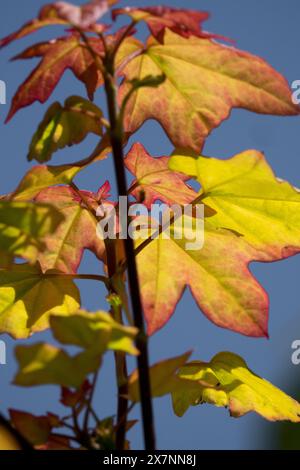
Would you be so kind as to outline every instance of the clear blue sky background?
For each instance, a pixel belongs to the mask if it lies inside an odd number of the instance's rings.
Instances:
[[[292,340],[300,338],[300,319],[299,288],[300,256],[278,263],[253,265],[252,269],[268,292],[271,300],[270,319],[270,339],[250,339],[218,328],[209,322],[197,308],[190,294],[186,292],[172,319],[166,327],[151,339],[151,362],[173,356],[193,348],[195,358],[207,360],[219,351],[230,350],[243,356],[251,368],[288,392],[299,378],[300,366],[293,366],[290,361]],[[300,77],[299,47],[300,43],[300,0],[264,0],[240,1],[236,0],[168,1],[164,4],[209,10],[212,14],[207,26],[208,30],[236,39],[238,47],[261,56],[287,77],[290,83]],[[251,414],[238,420],[230,418],[226,410],[207,406],[193,408],[181,420],[173,415],[169,397],[155,401],[155,413],[159,449],[247,449],[264,448],[266,434],[279,424],[266,423],[258,416]],[[228,121],[213,133],[205,145],[205,154],[221,158],[226,158],[246,149],[253,148],[263,150],[278,176],[300,185],[299,135],[300,121],[296,118],[282,118],[256,115],[236,109]],[[86,94],[84,89],[68,71],[45,107],[37,104],[20,112],[8,126],[3,124],[9,105],[0,107],[0,131],[1,153],[0,190],[3,194],[14,189],[29,165],[26,161],[28,143],[49,104],[55,100],[61,100],[71,94]],[[16,369],[13,353],[14,342],[6,337],[9,351],[7,366],[0,366],[0,409],[4,411],[9,407],[28,410],[41,414],[47,411],[64,412],[58,402],[58,387],[44,387],[29,389],[20,389],[10,384]],[[25,78],[35,63],[27,62],[8,63],[8,59],[35,41],[48,38],[58,30],[39,33],[7,48],[0,55],[0,79],[6,80],[9,102],[21,80]],[[1,36],[6,35],[29,19],[35,17],[38,9],[47,2],[40,0],[1,0]],[[106,358],[96,395],[97,409],[102,416],[113,414],[115,409],[115,392],[112,387],[114,380],[112,358]],[[157,124],[148,122],[136,137],[155,155],[168,154],[173,148]],[[112,162],[108,160],[92,167],[78,177],[77,182],[83,189],[96,189],[108,178],[113,179]],[[104,293],[95,283],[82,283],[83,305],[90,309],[105,308]],[[53,162],[58,164],[82,158],[88,154],[96,140],[91,136],[82,146],[57,153]],[[99,267],[92,254],[86,254],[81,268],[82,272],[98,271]],[[141,428],[137,426],[128,434],[134,448],[140,448],[142,444]],[[31,342],[49,340],[49,333],[34,336]],[[140,5],[158,5],[158,1],[136,1]],[[99,93],[96,98],[99,103],[103,95]],[[121,5],[130,4],[122,0]]]

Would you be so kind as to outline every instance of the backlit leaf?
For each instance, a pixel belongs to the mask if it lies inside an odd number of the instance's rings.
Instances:
[[[188,407],[206,402],[219,406],[229,407],[230,415],[234,417],[240,417],[251,411],[254,411],[270,421],[287,420],[294,422],[300,422],[300,404],[267,381],[253,373],[242,358],[232,353],[225,352],[217,354],[209,363],[195,361],[185,365],[180,370],[177,376],[185,380],[179,389],[173,393],[173,402],[174,410],[177,415],[182,416]],[[189,391],[189,383],[193,384],[194,396],[192,397]],[[197,396],[196,389],[197,385],[199,387]]]
[[[175,156],[171,158],[170,164],[171,168],[197,178],[202,188],[202,202],[208,205],[217,212],[211,219],[216,226],[229,229],[239,234],[255,248],[259,251],[259,256],[262,261],[278,260],[292,255],[300,251],[300,193],[288,183],[277,179],[262,153],[250,150],[235,156],[228,160],[222,160],[211,158],[196,158]]]
[[[30,413],[25,412],[11,409],[9,411],[11,420],[14,426],[17,430],[28,442],[34,446],[45,444],[48,440],[50,436],[51,431],[53,427],[53,420],[50,415],[48,416],[35,416]]]
[[[63,107],[57,102],[50,107],[33,138],[30,145],[28,160],[30,161],[34,159],[40,162],[46,162],[50,160],[53,153],[60,149],[77,144],[84,140],[89,133],[93,133],[99,136],[102,136],[102,125],[101,121],[102,115],[102,111],[94,104],[80,97],[72,96],[66,100]]]
[[[66,37],[57,39],[45,44],[37,45],[33,46],[17,57],[20,58],[42,57],[41,61],[23,84],[19,88],[13,99],[7,120],[8,122],[19,109],[30,105],[36,101],[43,103],[48,100],[60,79],[66,70],[70,69],[78,79],[85,84],[90,99],[92,99],[97,86],[102,83],[102,77],[94,62],[90,53],[82,42],[77,34],[72,34]],[[96,53],[101,53],[103,47],[100,39],[93,38],[92,46]]]
[[[80,297],[79,292],[72,280],[63,277],[55,276],[53,272],[46,277],[37,266],[19,265],[15,265],[12,270],[0,270],[0,333],[7,333],[16,338],[26,338],[31,334],[35,332],[41,331],[49,327],[49,315],[54,312],[59,314],[66,315],[78,310],[80,303]]]
[[[83,29],[88,28],[106,13],[109,7],[118,2],[118,0],[92,0],[81,6],[77,6],[67,2],[61,1],[46,5],[42,7],[37,18],[27,23],[15,32],[0,40],[0,49],[13,41],[24,37],[46,26],[61,25],[70,25],[70,24],[82,27]],[[99,32],[105,30],[105,25],[97,25]]]
[[[125,160],[125,164],[127,168],[137,179],[131,184],[136,188],[130,192],[138,200],[142,200],[143,204],[150,208],[155,201],[160,200],[167,204],[187,204],[191,202],[196,198],[197,193],[184,182],[189,178],[181,174],[169,170],[168,166],[169,158],[167,156],[152,158],[141,144],[135,143],[129,152]]]
[[[208,37],[209,33],[204,32],[201,27],[203,22],[210,18],[208,13],[199,11],[173,8],[165,6],[155,6],[153,7],[139,8],[131,7],[127,7],[113,10],[112,14],[114,19],[123,14],[129,15],[136,22],[142,21],[146,22],[152,34],[159,42],[163,42],[165,30],[167,28],[181,36],[186,37],[194,36],[201,37]]]
[[[152,38],[148,41],[147,49],[140,55],[132,60],[124,69],[125,81],[120,91],[120,102],[126,96],[131,86],[129,82],[133,79],[142,79],[148,75],[157,76],[165,73],[166,79],[158,89],[144,88],[136,91],[126,107],[125,128],[126,132],[135,132],[146,120],[155,119],[162,125],[175,147],[189,149],[199,153],[205,139],[213,129],[229,116],[231,109],[237,107],[264,114],[287,115],[297,115],[300,108],[292,103],[290,89],[286,80],[263,60],[248,53],[218,43],[211,40],[194,37],[184,38],[166,29],[163,45]]]
[[[169,393],[171,393],[174,383],[177,383],[176,377],[176,373],[187,361],[192,352],[188,352],[177,357],[162,361],[152,366],[150,369],[151,393],[152,397],[160,397]],[[137,369],[131,375],[129,379],[128,390],[129,397],[131,401],[136,402],[140,400],[138,377],[139,377]]]
[[[111,150],[108,140],[107,134],[105,134],[93,153],[88,157],[73,164],[59,165],[52,166],[50,165],[38,165],[31,168],[24,176],[16,189],[10,197],[15,201],[27,201],[33,199],[41,191],[52,186],[63,185],[70,184],[76,175],[82,170],[92,163],[98,161],[106,159]]]
[[[37,44],[27,49],[22,53],[18,55],[15,59],[29,59],[38,57],[42,57],[42,60],[16,92],[6,122],[10,120],[19,109],[28,106],[37,101],[43,103],[47,101],[66,70],[70,69],[78,79],[85,85],[89,99],[93,100],[95,90],[103,84],[103,78],[101,73],[97,67],[90,52],[78,34],[74,33],[61,38],[44,43]],[[115,58],[115,65],[116,69],[122,68],[130,61],[132,56],[136,56],[141,53],[143,46],[136,38],[127,37],[119,48]],[[89,41],[90,46],[101,59],[104,53],[103,44],[100,38],[92,37]],[[112,43],[115,41],[115,36],[108,37]]]
[[[182,219],[178,219],[170,229],[170,237],[163,234],[154,239],[138,254],[137,260],[142,297],[149,335],[160,329],[168,321],[183,293],[186,286],[188,286],[199,307],[210,320],[219,326],[250,336],[267,336],[268,312],[268,298],[265,292],[251,273],[248,266],[250,262],[259,258],[259,253],[241,238],[227,230],[220,228],[213,224],[210,218],[205,220],[204,229],[204,242],[202,247],[202,227],[198,227],[194,232],[182,230]],[[187,245],[194,233],[195,248]]]
[[[52,205],[20,202],[13,202],[2,200],[0,202],[0,252],[2,267],[5,267],[14,256],[22,257],[32,262],[36,261],[39,252],[46,248],[42,238],[49,234],[54,233],[64,218]],[[2,259],[1,253],[4,254]]]
[[[50,321],[54,337],[63,344],[76,346],[85,349],[73,357],[63,350],[48,344],[43,343],[27,346],[20,346],[16,348],[16,356],[20,367],[15,379],[16,385],[29,386],[47,384],[56,384],[65,387],[80,388],[89,374],[97,370],[101,363],[101,357],[106,350],[121,351],[134,355],[138,354],[133,342],[137,332],[135,328],[119,325],[104,312],[91,313],[79,311],[71,317],[67,323],[63,315],[52,315]]]

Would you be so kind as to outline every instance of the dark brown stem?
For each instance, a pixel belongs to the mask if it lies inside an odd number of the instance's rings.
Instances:
[[[140,353],[137,359],[139,375],[139,382],[141,401],[145,448],[147,450],[155,450],[154,422],[153,415],[150,382],[148,352],[147,336],[145,332],[137,269],[135,258],[134,244],[131,238],[127,236],[124,242],[128,271],[129,286],[134,320],[134,324],[139,330],[136,341],[136,345]],[[105,88],[109,114],[111,143],[113,152],[113,156],[119,196],[128,197],[128,193],[126,177],[124,165],[123,140],[123,134],[122,123],[118,118],[117,100],[113,58],[108,56],[105,61]]]
[[[128,376],[126,356],[123,352],[116,351],[114,355],[115,356],[116,370],[116,376],[118,392],[117,417],[116,436],[116,450],[125,450],[126,429],[127,425],[128,393]],[[108,274],[110,279],[113,279],[116,272],[117,264],[117,260],[115,250],[115,244],[108,240],[106,240],[107,263],[108,269]],[[115,320],[122,324],[122,309],[118,306],[113,306],[111,309],[111,313]],[[117,294],[114,290],[113,286],[111,283],[110,292],[112,294]]]
[[[84,422],[83,426],[86,433],[88,430],[89,419],[92,407],[92,403],[98,378],[99,370],[93,376],[92,386],[87,403],[86,404],[86,410],[84,418]]]

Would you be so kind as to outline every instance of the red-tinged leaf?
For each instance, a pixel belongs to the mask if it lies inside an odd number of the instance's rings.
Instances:
[[[6,122],[10,120],[19,109],[30,105],[36,101],[43,103],[48,100],[63,74],[67,69],[71,69],[74,74],[79,80],[85,84],[90,99],[92,99],[95,90],[102,82],[102,77],[93,60],[90,53],[81,41],[78,35],[74,34],[65,38],[61,38],[53,41],[47,45],[42,43],[29,49],[18,57],[30,57],[42,55],[43,59],[26,80],[19,88],[13,100]],[[102,49],[102,45],[100,40],[95,39],[92,43],[94,50],[99,54]]]
[[[149,371],[151,386],[151,393],[152,397],[161,397],[167,394],[171,393],[175,383],[177,383],[176,371],[185,365],[191,354],[191,350],[179,356],[159,362],[150,367]],[[139,380],[139,374],[137,369],[129,376],[128,387],[128,391],[129,397],[132,402],[136,402],[140,401]]]
[[[93,153],[88,157],[80,161],[73,165],[72,164],[52,166],[40,165],[32,167],[24,176],[15,191],[11,194],[11,198],[15,201],[27,201],[33,199],[42,190],[51,186],[66,185],[71,183],[76,174],[94,162],[106,159],[111,150],[108,140],[108,136],[106,134]],[[108,196],[108,188],[109,184],[106,182],[99,190],[97,196],[98,200],[106,199]],[[99,193],[103,190],[103,194]]]
[[[123,71],[125,78],[120,90],[120,103],[132,88],[132,80],[137,79],[142,80],[148,76],[159,76],[164,74],[166,78],[159,88],[143,88],[135,91],[126,108],[124,124],[126,132],[132,133],[139,129],[144,122],[150,119],[155,119],[162,125],[175,147],[200,151],[206,138],[222,121],[228,117],[232,108],[244,108],[257,113],[280,115],[298,115],[300,108],[292,103],[290,89],[286,80],[262,59],[234,48],[225,46],[214,41],[195,37],[183,38],[166,29],[163,45],[151,37],[146,49],[142,54],[130,61]]]
[[[0,49],[13,41],[24,37],[46,26],[61,25],[71,25],[80,27],[83,29],[87,29],[94,25],[109,9],[112,5],[116,4],[119,0],[93,0],[81,6],[76,6],[66,2],[56,2],[52,4],[46,5],[41,9],[37,18],[27,23],[15,32],[0,40]],[[105,25],[97,25],[97,32],[102,32],[108,27]]]
[[[160,200],[168,205],[177,204],[184,205],[192,202],[197,197],[197,193],[185,183],[189,178],[180,173],[170,171],[168,167],[169,157],[165,156],[159,157],[151,157],[142,145],[143,144],[135,143],[129,152],[125,160],[125,164],[127,168],[136,178],[132,184],[134,188],[131,193],[137,200],[141,200],[149,209],[155,201]]]
[[[147,24],[152,34],[159,42],[163,42],[165,30],[167,28],[180,35],[187,38],[191,36],[204,37],[209,37],[210,35],[202,30],[202,23],[208,19],[209,15],[208,13],[194,10],[180,9],[163,6],[154,6],[156,7],[139,8],[131,7],[127,7],[113,10],[112,15],[114,20],[120,15],[125,14],[130,16],[135,21],[145,21]]]
[[[26,339],[34,333],[42,331],[49,327],[49,317],[53,312],[63,315],[68,315],[77,311],[80,305],[80,296],[78,288],[69,277],[65,277],[60,273],[52,271],[46,275],[42,273],[39,265],[31,266],[24,264],[17,264],[8,270],[0,269],[0,334],[10,334],[14,339]]]
[[[54,423],[53,420],[53,415],[45,416],[35,416],[29,413],[21,411],[11,409],[9,411],[11,420],[14,426],[21,435],[29,442],[34,446],[45,444],[48,440]],[[57,416],[57,423],[60,423]]]
[[[52,236],[45,236],[44,241],[46,248],[39,256],[39,260],[43,270],[56,269],[65,273],[76,273],[82,257],[84,249],[88,249],[94,252],[99,259],[103,259],[105,250],[104,242],[98,238],[96,231],[97,220],[83,205],[79,200],[78,195],[74,190],[66,186],[48,188],[41,191],[36,198],[36,202],[47,201],[60,211],[65,217],[65,222],[61,223],[59,227]]]
[[[28,106],[37,101],[42,103],[46,102],[51,95],[65,71],[69,69],[73,72],[77,79],[84,83],[90,100],[93,100],[95,90],[103,84],[103,79],[102,75],[95,64],[90,52],[75,32],[67,37],[60,38],[46,43],[40,43],[30,47],[14,58],[17,59],[28,59],[36,57],[42,57],[42,60],[25,81],[19,88],[13,99],[11,108],[8,116],[6,122],[10,120],[19,109]],[[134,38],[128,37],[122,44],[119,49],[115,59],[115,66],[117,70],[121,69],[142,51],[142,44]],[[103,54],[103,42],[98,38],[90,38],[89,43],[99,57]],[[118,36],[118,32],[115,36],[107,36],[109,42],[113,43]]]

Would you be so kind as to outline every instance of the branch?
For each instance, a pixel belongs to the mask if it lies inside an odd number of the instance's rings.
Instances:
[[[140,353],[137,359],[139,374],[139,385],[140,389],[144,435],[145,446],[146,450],[154,450],[155,446],[154,425],[149,371],[148,348],[143,316],[138,277],[133,240],[128,236],[124,241],[128,269],[129,287],[133,312],[134,324],[138,329],[139,333],[136,339],[136,345]],[[122,122],[118,118],[117,100],[115,79],[114,64],[113,58],[107,57],[105,61],[105,86],[111,131],[110,132],[112,149],[119,196],[123,196],[128,198],[128,193],[126,177],[124,165],[123,140],[124,135]]]

